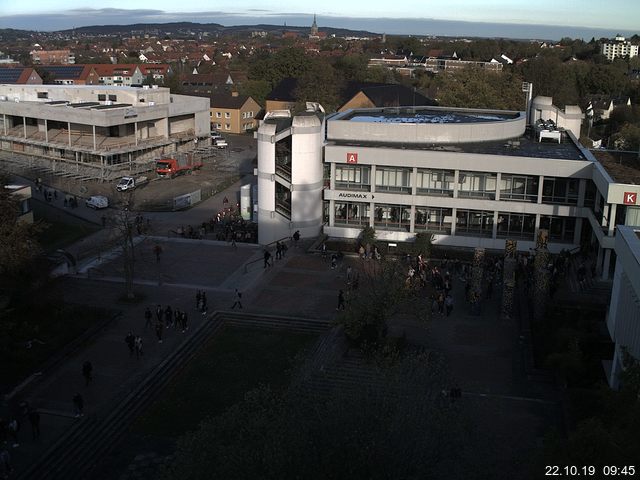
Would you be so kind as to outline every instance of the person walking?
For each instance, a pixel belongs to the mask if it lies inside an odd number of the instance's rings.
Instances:
[[[160,245],[156,244],[153,248],[153,253],[155,254],[157,263],[159,263],[161,258],[162,251],[162,247]]]
[[[345,299],[343,289],[339,290],[338,299],[338,305],[336,309],[337,310],[345,310]]]
[[[12,447],[15,448],[19,447],[18,438],[18,432],[20,428],[20,424],[16,418],[13,418],[8,422],[6,430],[13,443],[12,442]]]
[[[84,409],[84,401],[82,395],[78,392],[77,391],[73,398],[73,401],[75,413],[75,417],[79,417],[84,416],[83,407]]]
[[[276,252],[275,259],[278,260],[282,258],[281,252],[282,254],[282,247],[279,241],[277,241],[276,244]]]
[[[130,356],[134,355],[135,345],[135,338],[132,332],[130,331],[129,331],[125,338],[125,343],[126,343],[128,347],[130,352]]]
[[[206,315],[208,307],[207,306],[207,301],[206,292],[204,291],[202,291],[201,300],[201,309],[202,315]]]
[[[182,333],[184,333],[188,328],[188,319],[187,314],[184,310],[181,314],[180,322],[182,327]]]
[[[163,319],[163,316],[164,312],[160,304],[158,304],[156,308],[156,318],[158,323],[162,323]]]
[[[163,343],[162,338],[163,329],[163,325],[161,322],[157,322],[155,328],[156,334],[158,341],[158,343]]]
[[[199,310],[202,297],[202,294],[200,290],[197,290],[196,297],[196,310]]]
[[[145,310],[144,316],[145,318],[145,329],[148,327],[153,326],[152,321],[152,314],[151,309],[147,306]]]
[[[299,230],[296,230],[292,237],[294,241],[294,245],[297,249],[298,246],[298,243],[301,237]]]
[[[448,293],[445,299],[446,315],[446,317],[449,317],[453,309],[454,305],[453,298],[450,293]]]
[[[266,249],[265,248],[263,256],[264,260],[264,267],[265,269],[271,265],[269,259],[270,261],[271,256],[270,252]]]
[[[137,360],[138,359],[144,354],[143,349],[143,344],[142,337],[140,336],[136,336],[134,340],[134,346]]]
[[[31,425],[32,431],[32,438],[35,440],[39,439],[40,435],[40,416],[39,412],[35,409],[30,408],[28,412],[28,418]]]
[[[3,447],[0,451],[0,473],[3,479],[9,479],[13,473],[13,469],[11,463],[11,457],[7,449]]]
[[[234,309],[238,304],[239,309],[242,309],[242,302],[241,304],[242,293],[238,291],[237,287],[235,290],[234,296],[234,300],[235,300],[231,308],[232,309]]]
[[[170,305],[168,305],[165,310],[165,318],[166,328],[170,328],[172,326],[173,322],[173,311]]]
[[[89,385],[93,378],[92,376],[92,372],[93,368],[91,362],[87,360],[87,361],[84,362],[82,369],[82,373],[85,379],[85,386],[89,386]]]

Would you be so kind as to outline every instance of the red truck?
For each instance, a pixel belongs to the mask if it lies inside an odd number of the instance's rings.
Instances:
[[[161,177],[167,177],[171,178],[181,174],[190,173],[194,170],[202,168],[203,164],[201,160],[194,159],[192,154],[181,153],[168,158],[163,158],[156,161],[156,173]]]

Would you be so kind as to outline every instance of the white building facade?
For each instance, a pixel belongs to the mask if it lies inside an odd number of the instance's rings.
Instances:
[[[639,46],[632,44],[623,37],[621,36],[616,36],[614,40],[601,44],[601,53],[606,56],[608,60],[612,61],[616,58],[626,58],[624,57],[632,58],[638,56],[638,52]]]

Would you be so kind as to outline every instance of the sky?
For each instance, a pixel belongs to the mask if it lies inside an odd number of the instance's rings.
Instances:
[[[189,21],[230,25],[264,24],[310,26],[312,14],[317,14],[320,28],[326,26],[393,34],[512,37],[517,38],[541,38],[558,39],[564,36],[576,38],[611,37],[617,33],[628,34],[640,32],[640,0],[406,0],[396,3],[385,0],[323,0],[315,5],[316,11],[310,11],[311,3],[297,0],[262,1],[254,0],[218,0],[214,3],[191,0],[137,0],[134,4],[121,0],[102,0],[98,2],[83,0],[30,0],[21,2],[0,0],[0,28],[14,28],[48,31],[95,25]]]

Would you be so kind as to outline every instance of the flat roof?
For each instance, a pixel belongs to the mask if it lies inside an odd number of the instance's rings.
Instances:
[[[592,150],[591,152],[604,168],[611,177],[614,182],[626,184],[640,185],[640,160],[637,152],[628,152],[604,150]]]
[[[493,122],[518,118],[520,113],[468,112],[464,112],[449,110],[439,110],[424,108],[401,107],[403,108],[386,108],[379,112],[367,111],[354,111],[350,114],[338,119],[340,120],[358,122],[383,123],[434,124],[467,123],[472,123]]]
[[[546,158],[555,158],[563,160],[587,160],[575,143],[566,134],[562,135],[561,143],[546,139],[539,143],[533,136],[533,132],[527,131],[524,135],[509,140],[478,142],[443,144],[409,143],[398,143],[361,141],[329,140],[329,144],[350,146],[373,147],[386,147],[394,149],[437,151],[467,153],[497,155],[526,157],[531,158],[541,157]]]

